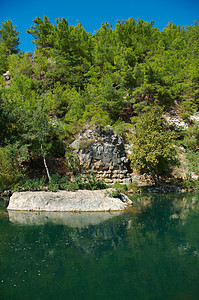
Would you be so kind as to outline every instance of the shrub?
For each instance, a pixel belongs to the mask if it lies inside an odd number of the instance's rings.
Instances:
[[[199,174],[199,151],[193,152],[195,151],[189,151],[186,153],[186,157],[188,162],[188,167],[189,171],[194,172],[197,174]]]
[[[24,181],[26,182],[24,182],[21,180],[13,186],[12,191],[38,191],[42,190],[45,186],[46,180],[47,180],[45,176],[41,177],[43,178],[37,178],[31,179],[29,178]]]
[[[0,189],[2,190],[14,180],[15,174],[15,170],[12,164],[12,162],[10,154],[7,148],[0,148]]]
[[[147,111],[136,118],[136,121],[134,129],[133,134],[129,136],[129,141],[131,144],[131,152],[130,157],[132,168],[139,170],[141,174],[145,173],[152,176],[155,183],[159,183],[159,175],[170,171],[170,167],[177,165],[177,153],[173,145],[173,141],[175,137],[175,134],[169,130],[167,126],[163,122],[162,117],[163,109],[156,105],[149,111]]]
[[[68,148],[65,154],[66,163],[69,169],[74,175],[78,174],[81,170],[81,168],[79,158],[77,154],[78,153],[76,153],[70,148]]]
[[[80,140],[79,145],[79,149],[85,150],[89,148],[94,142],[94,139],[84,139],[86,140],[82,139],[84,140]]]
[[[135,179],[134,181],[131,182],[133,183],[128,184],[128,192],[135,193],[141,192],[139,191],[143,188],[139,186],[138,187],[138,183]]]
[[[127,185],[118,183],[119,182],[115,182],[112,186],[114,188],[119,192],[122,193],[124,193],[128,191]]]
[[[90,171],[88,174],[83,177],[81,176],[79,176],[75,178],[75,182],[78,186],[78,189],[85,189],[90,190],[103,189],[107,188],[107,186],[104,182],[103,180],[96,180],[96,176],[93,171]]]
[[[191,190],[195,188],[195,184],[196,184],[194,180],[192,178],[190,174],[188,174],[190,173],[186,174],[186,178],[183,179],[182,184],[183,188],[188,189],[186,190]]]
[[[96,178],[95,174],[91,171],[85,176],[78,176],[75,178],[75,182],[71,182],[67,176],[61,178],[59,174],[52,174],[51,177],[51,181],[46,184],[47,180],[47,178],[46,177],[30,179],[26,179],[25,181],[20,181],[16,184],[14,186],[12,190],[13,192],[16,191],[34,191],[47,190],[57,192],[55,191],[61,190],[74,191],[80,189],[94,190],[97,189],[104,189],[108,187],[104,182],[103,180],[96,180]]]
[[[9,188],[14,184],[20,180],[24,178],[25,170],[22,163],[27,157],[27,145],[21,146],[17,143],[13,144],[8,145],[10,146],[0,148],[0,189],[2,190],[6,188]]]

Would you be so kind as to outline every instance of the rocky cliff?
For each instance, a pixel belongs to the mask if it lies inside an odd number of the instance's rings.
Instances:
[[[93,170],[96,174],[97,179],[103,179],[107,183],[111,183],[118,182],[123,184],[127,184],[131,182],[130,169],[130,162],[126,155],[124,143],[123,139],[113,130],[111,126],[108,126],[104,128],[100,126],[95,125],[91,128],[87,128],[79,133],[75,141],[71,144],[71,148],[76,152],[80,160],[80,164],[86,169]]]

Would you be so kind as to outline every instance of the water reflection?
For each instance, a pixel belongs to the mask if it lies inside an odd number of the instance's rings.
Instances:
[[[142,207],[141,212],[138,217],[138,223],[142,223],[142,229],[141,229],[143,233],[150,232],[158,232],[158,234],[163,234],[170,228],[167,228],[173,225],[171,220],[170,220],[172,215],[173,215],[174,210],[173,199],[171,198],[167,198],[166,196],[162,195],[152,195],[147,197],[143,197],[139,199],[142,204]]]
[[[78,213],[68,212],[35,212],[13,211],[8,211],[9,221],[14,225],[20,225],[18,229],[22,228],[26,230],[21,234],[25,236],[25,232],[38,232],[39,236],[45,239],[51,239],[55,238],[55,231],[58,236],[59,242],[62,241],[62,247],[66,245],[77,249],[81,252],[88,255],[92,255],[96,258],[98,258],[106,252],[112,251],[118,247],[127,234],[127,230],[132,226],[132,214],[131,216],[131,221],[128,216],[122,212],[91,212],[93,213],[85,212]],[[53,250],[50,250],[54,253],[56,247],[56,243],[52,245]]]
[[[18,211],[8,211],[9,221],[13,223],[17,223],[23,225],[44,225],[48,223],[52,223],[58,225],[65,225],[74,228],[79,228],[86,227],[90,225],[96,225],[100,223],[113,218],[122,214],[122,212],[83,212],[79,213],[75,212],[40,212]]]
[[[72,299],[134,299],[138,300],[199,299],[199,215],[198,210],[199,196],[191,195],[162,195],[137,196],[137,204],[139,213],[79,213],[54,213],[39,213],[9,212],[9,222],[0,218],[0,254],[1,258],[0,265],[0,286],[2,299],[64,299],[68,297]]]

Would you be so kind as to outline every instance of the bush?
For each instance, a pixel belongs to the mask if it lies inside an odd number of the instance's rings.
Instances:
[[[76,153],[70,148],[68,148],[65,154],[66,163],[69,169],[74,175],[78,174],[81,170],[79,158],[77,154],[78,153]]]
[[[114,188],[119,192],[122,193],[124,193],[128,191],[127,185],[123,184],[121,184],[116,182],[111,186]]]
[[[3,147],[0,148],[0,189],[2,190],[6,188],[10,188],[11,186],[19,181],[24,178],[25,174],[25,169],[22,164],[23,162],[27,157],[27,145],[21,146],[20,147],[19,143],[14,143],[16,144],[10,144],[9,146]]]
[[[41,177],[43,178],[26,179],[26,180],[24,183],[21,179],[17,184],[15,184],[12,190],[13,192],[16,191],[39,191],[43,189],[46,185],[46,177]]]
[[[198,151],[199,147],[199,122],[195,122],[193,125],[188,128],[185,132],[184,141],[183,139],[183,144],[186,148],[194,151]]]
[[[12,166],[12,161],[10,153],[8,149],[9,148],[0,148],[0,189],[2,190],[6,187],[13,182],[13,181],[15,177],[15,170],[13,164]]]
[[[60,188],[60,182],[61,178],[59,174],[52,174],[51,176],[51,180],[48,184],[47,186],[48,190],[54,191],[58,191]]]
[[[138,187],[138,183],[135,179],[134,181],[131,182],[133,183],[128,184],[128,192],[135,193],[141,192],[139,191],[143,188],[139,186]]]
[[[104,182],[103,180],[96,180],[96,176],[93,171],[90,171],[87,175],[83,177],[81,176],[76,177],[75,180],[76,185],[77,183],[78,189],[85,189],[90,190],[103,189],[107,188],[107,186]]]
[[[190,173],[186,174],[186,178],[183,179],[182,184],[183,188],[187,189],[188,190],[196,189],[195,188],[195,182],[192,178],[190,174],[188,174]]]
[[[186,157],[188,161],[188,167],[189,171],[193,172],[197,174],[199,174],[199,151],[193,152],[195,151],[189,151],[186,153]]]
[[[68,177],[62,177],[58,174],[52,174],[51,177],[51,181],[47,183],[47,178],[45,177],[40,178],[28,179],[24,182],[22,180],[15,184],[12,190],[13,192],[16,191],[34,191],[47,190],[55,192],[59,190],[76,191],[74,190],[83,189],[92,190],[99,189],[103,189],[107,188],[107,186],[104,182],[103,180],[96,180],[96,178],[95,174],[91,171],[85,176],[79,176],[75,178],[75,182],[71,182]]]
[[[120,191],[116,189],[117,190],[114,190],[110,192],[107,193],[107,196],[113,198],[118,198],[122,200],[122,196]]]
[[[133,134],[129,136],[129,141],[131,145],[131,152],[130,157],[132,168],[139,170],[141,174],[145,173],[152,176],[155,183],[159,183],[159,175],[169,173],[171,167],[176,165],[178,161],[177,158],[177,153],[173,144],[175,136],[175,134],[168,129],[167,125],[163,123],[162,116],[163,110],[160,106],[154,105],[150,110],[143,113],[136,118]]]

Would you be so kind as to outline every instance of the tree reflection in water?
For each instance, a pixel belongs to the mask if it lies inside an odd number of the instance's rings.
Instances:
[[[164,195],[134,196],[133,202],[137,203],[138,213],[125,212],[121,213],[84,214],[74,214],[54,215],[35,213],[9,213],[10,222],[4,215],[0,219],[0,233],[1,277],[2,283],[1,290],[4,299],[40,299],[50,298],[63,299],[67,296],[73,299],[179,299],[198,299],[199,293],[198,283],[199,279],[199,219],[198,206],[199,200],[198,195]]]

